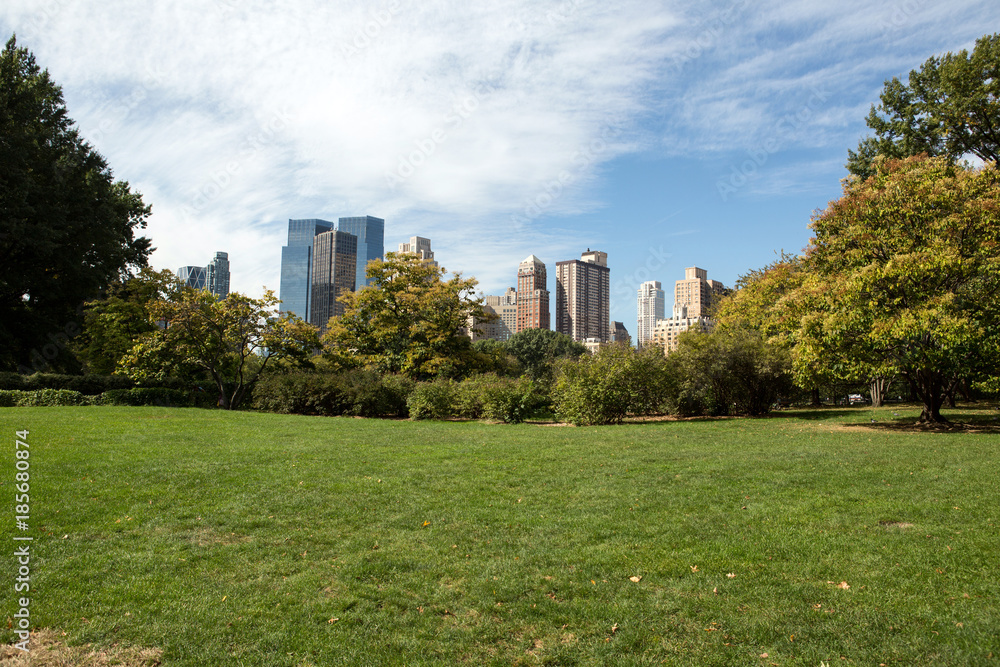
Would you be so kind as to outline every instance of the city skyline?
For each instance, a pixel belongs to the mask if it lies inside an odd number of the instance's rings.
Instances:
[[[115,0],[59,5],[13,0],[0,7],[0,30],[31,50],[63,89],[69,113],[86,138],[153,208],[146,234],[153,240],[152,267],[172,269],[190,262],[190,238],[227,250],[234,259],[231,289],[254,295],[279,288],[281,247],[288,218],[335,218],[333,211],[375,211],[385,219],[387,248],[418,233],[435,241],[436,258],[447,270],[478,278],[482,293],[502,293],[511,283],[511,267],[531,253],[550,266],[590,245],[609,252],[612,320],[636,322],[636,289],[648,279],[669,284],[687,266],[703,267],[723,284],[808,244],[810,214],[839,196],[847,153],[867,133],[864,118],[888,78],[905,76],[933,56],[969,48],[1000,19],[1000,6],[986,0],[961,0],[945,5],[918,2],[821,4],[654,2],[627,0],[610,7],[594,3],[514,1],[501,6],[395,0],[378,5],[345,1],[336,8],[305,0],[294,7],[170,1],[166,12]]]

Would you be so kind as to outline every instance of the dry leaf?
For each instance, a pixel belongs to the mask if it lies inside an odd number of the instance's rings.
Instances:
[[[332,624],[340,620],[339,618],[332,618],[328,620],[329,625],[330,624]]]
[[[837,586],[838,588],[843,589],[845,590],[850,588],[849,583],[848,585],[846,581],[841,581]]]
[[[713,593],[717,595],[718,595],[717,591],[717,587],[714,587],[713,589]]]
[[[635,583],[639,583],[643,577],[639,576],[632,576],[631,578],[630,576],[630,581],[634,582]]]
[[[694,566],[690,566],[691,572],[694,573],[698,571],[698,566],[696,565],[692,565]]]
[[[759,656],[762,658],[766,658],[769,657],[768,653],[763,653]]]
[[[611,631],[613,635],[617,630],[618,628],[618,624],[616,623],[612,626]]]
[[[734,573],[727,573],[727,578],[731,579],[736,577],[737,575]]]
[[[423,527],[426,527],[430,525],[430,523],[429,521],[425,521],[424,523],[423,521]]]

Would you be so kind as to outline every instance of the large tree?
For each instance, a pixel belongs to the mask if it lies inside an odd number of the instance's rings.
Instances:
[[[0,56],[0,369],[73,368],[76,362],[68,352],[68,339],[81,331],[80,307],[85,301],[97,297],[108,284],[148,262],[150,239],[135,236],[138,229],[144,228],[150,210],[126,182],[116,181],[105,159],[80,137],[68,115],[60,87],[36,64],[34,56],[11,37]]]
[[[381,372],[398,373],[417,379],[461,374],[464,368],[474,366],[476,357],[465,329],[473,319],[484,320],[488,318],[482,307],[482,300],[474,294],[477,280],[456,275],[444,280],[445,270],[412,254],[388,252],[385,259],[370,261],[365,271],[372,284],[339,297],[345,308],[343,316],[331,318],[323,338],[326,358],[347,365],[355,363],[376,369]]]
[[[157,324],[150,320],[149,306],[157,301],[175,299],[180,293],[182,282],[169,270],[155,271],[144,267],[138,274],[109,286],[105,297],[88,303],[84,309],[82,334],[74,342],[73,348],[87,372],[108,375],[118,370],[118,362],[135,344],[142,335],[157,331]]]
[[[527,375],[533,379],[551,379],[554,361],[563,358],[575,359],[586,353],[586,347],[568,335],[547,329],[527,329],[513,335],[506,343],[507,350],[518,360]]]
[[[208,375],[218,390],[220,406],[227,409],[238,409],[271,360],[287,359],[308,365],[308,357],[320,346],[315,328],[290,313],[279,314],[276,307],[280,302],[269,289],[259,300],[235,292],[220,300],[208,291],[185,287],[170,298],[162,298],[148,304],[149,321],[157,325],[154,330],[141,336],[138,341],[119,361],[120,371],[137,381],[163,378],[181,369],[197,369]]]
[[[952,162],[971,154],[987,162],[995,162],[1000,156],[1000,33],[979,38],[971,55],[965,50],[929,58],[919,69],[910,71],[907,84],[895,78],[886,82],[877,107],[873,105],[867,118],[867,124],[876,134],[862,140],[857,151],[849,151],[847,167],[852,174],[865,179],[875,173],[874,161],[877,155],[892,158],[902,158],[922,154],[947,156]]]
[[[1000,174],[993,163],[979,170],[952,164],[945,157],[876,161],[876,171],[866,182],[856,179],[845,182],[844,195],[812,220],[815,236],[807,250],[806,268],[825,286],[819,309],[803,318],[796,346],[835,363],[841,375],[863,377],[900,373],[923,403],[921,422],[945,422],[939,410],[947,394],[962,379],[976,380],[996,375],[1000,360]]]

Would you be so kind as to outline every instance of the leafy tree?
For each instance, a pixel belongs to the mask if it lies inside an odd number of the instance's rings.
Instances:
[[[148,306],[158,300],[175,298],[182,284],[169,269],[158,272],[143,267],[137,275],[111,285],[104,298],[88,303],[84,310],[84,323],[82,335],[76,341],[75,349],[77,356],[84,364],[88,372],[109,375],[115,372],[121,359],[143,335],[155,331],[158,327],[150,320]]]
[[[986,162],[995,162],[1000,154],[1000,33],[979,38],[971,55],[966,50],[928,59],[919,70],[911,71],[906,85],[896,77],[885,83],[878,107],[873,105],[866,122],[876,135],[862,140],[857,151],[849,151],[847,167],[851,173],[864,179],[875,173],[874,159],[879,155],[890,158],[902,158],[922,154],[947,156],[953,162],[965,155],[974,154]]]
[[[477,281],[456,275],[447,281],[442,278],[446,271],[410,254],[388,252],[385,259],[369,262],[366,273],[372,284],[338,298],[345,306],[344,315],[331,319],[323,339],[325,357],[346,366],[358,363],[385,373],[401,373],[415,379],[460,375],[475,364],[471,341],[464,331],[471,317],[487,319],[481,300],[473,294]]]
[[[151,249],[149,239],[136,236],[137,230],[145,227],[150,210],[126,182],[115,181],[105,159],[80,137],[65,107],[61,89],[37,65],[33,55],[11,38],[0,55],[0,290],[0,369],[53,366],[74,370],[79,367],[68,350],[68,338],[80,332],[80,317],[76,310],[85,301],[97,297],[108,284],[145,265]]]
[[[236,292],[219,301],[211,292],[184,287],[173,299],[158,299],[148,305],[149,321],[165,325],[140,337],[139,341],[119,362],[120,370],[137,382],[162,378],[179,369],[199,369],[210,376],[220,394],[220,407],[237,410],[271,359],[291,359],[306,365],[309,356],[319,345],[316,329],[292,314],[278,315],[277,306],[280,302],[269,289],[260,300]]]
[[[945,397],[961,379],[983,380],[996,374],[1000,361],[1000,176],[994,163],[978,170],[949,163],[946,157],[878,161],[876,173],[866,181],[846,181],[843,196],[812,220],[815,237],[807,251],[806,268],[825,286],[822,307],[802,321],[797,347],[824,358],[831,358],[841,377],[876,377],[899,372],[923,404],[921,422],[946,422],[939,412]]]
[[[586,353],[586,347],[564,334],[546,329],[527,329],[513,335],[507,342],[507,350],[519,361],[528,377],[535,380],[551,378],[553,364],[557,359],[566,358],[575,359]]]

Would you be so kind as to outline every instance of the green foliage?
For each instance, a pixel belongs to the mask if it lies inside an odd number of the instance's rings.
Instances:
[[[472,346],[474,351],[478,356],[477,362],[478,370],[482,373],[494,373],[500,376],[518,377],[525,371],[514,355],[510,352],[507,342],[490,339],[482,339],[474,342]]]
[[[555,362],[560,359],[573,359],[581,357],[586,351],[585,346],[575,341],[569,336],[547,329],[528,329],[513,335],[506,343],[507,352],[515,357],[528,377],[535,380],[551,380]]]
[[[76,391],[57,389],[42,389],[29,391],[15,390],[0,390],[0,407],[74,406],[87,405],[93,404],[91,398]]]
[[[74,349],[87,370],[95,374],[110,375],[115,372],[122,357],[134,346],[141,336],[154,332],[158,326],[151,320],[148,305],[156,301],[175,299],[182,285],[169,269],[157,272],[145,267],[138,274],[110,285],[104,298],[89,302],[84,309],[84,323],[82,335],[75,341]]]
[[[150,210],[126,182],[115,181],[107,163],[79,134],[67,113],[61,89],[37,65],[33,55],[11,38],[0,55],[0,229],[0,370],[78,370],[80,366],[70,351],[70,339],[80,333],[82,322],[78,307],[85,301],[97,297],[108,284],[146,263],[150,250],[150,239],[135,236],[145,226]]]
[[[910,71],[907,85],[896,78],[886,82],[878,107],[873,105],[866,122],[876,135],[862,140],[857,151],[849,151],[848,170],[863,180],[875,174],[876,156],[898,159],[922,154],[946,156],[952,163],[965,155],[972,154],[987,162],[995,162],[1000,154],[1000,136],[996,133],[1000,122],[1000,33],[979,38],[971,55],[966,50],[928,59],[919,70]]]
[[[476,281],[456,275],[447,281],[443,279],[445,270],[410,254],[388,252],[384,261],[371,261],[366,272],[372,284],[338,298],[345,306],[344,316],[332,318],[323,337],[324,355],[331,363],[344,367],[360,364],[383,373],[400,373],[415,379],[462,376],[477,365],[471,342],[464,329],[472,317],[482,320],[487,316],[474,292]]]
[[[982,381],[996,374],[1000,363],[1000,177],[994,164],[977,170],[949,164],[945,158],[919,158],[879,162],[876,173],[866,181],[846,182],[843,197],[813,218],[815,235],[808,250],[806,269],[814,278],[808,288],[819,308],[802,318],[795,351],[796,365],[825,358],[839,378],[863,380],[902,374],[925,405],[922,421],[941,421],[940,404],[961,380]]]
[[[432,381],[417,383],[407,400],[407,405],[410,417],[414,420],[437,419],[444,419],[454,416],[456,412],[457,383],[451,379],[439,378]]]
[[[220,300],[208,291],[185,288],[167,298],[162,298],[148,304],[149,320],[166,322],[165,328],[158,327],[143,336],[120,360],[119,369],[137,382],[163,378],[175,374],[185,375],[197,371],[208,373],[218,390],[220,406],[226,409],[238,409],[262,372],[272,359],[285,359],[307,366],[309,354],[319,346],[316,330],[292,314],[278,314],[276,307],[280,302],[269,289],[259,300],[235,292]]]
[[[152,388],[138,388],[110,390],[105,392],[98,397],[94,404],[116,406],[150,406],[173,407],[192,407],[211,408],[216,407],[217,397],[213,394],[158,387]]]
[[[596,354],[583,356],[578,359],[567,359],[559,364],[556,382],[552,392],[553,406],[559,418],[577,425],[608,424],[621,423],[627,415],[664,414],[672,382],[667,373],[667,365],[661,353],[653,348],[638,352],[627,346],[613,345],[601,348]]]
[[[380,376],[372,371],[359,369],[330,373],[298,372],[265,374],[256,384],[253,391],[253,407],[259,410],[278,413],[332,416],[346,415],[372,417],[394,416],[407,417],[406,399],[413,387],[413,381],[401,376]]]
[[[676,383],[671,402],[672,409],[682,415],[700,414],[757,416],[767,414],[779,397],[791,389],[791,361],[789,352],[785,346],[764,340],[759,332],[746,329],[724,329],[709,333],[683,333],[678,347],[668,358]]]
[[[133,387],[133,383],[130,379],[120,376],[88,375],[70,375],[38,373],[26,376],[16,373],[0,373],[0,389],[16,390],[65,389],[79,392],[85,395],[98,395],[110,389],[125,389]]]

